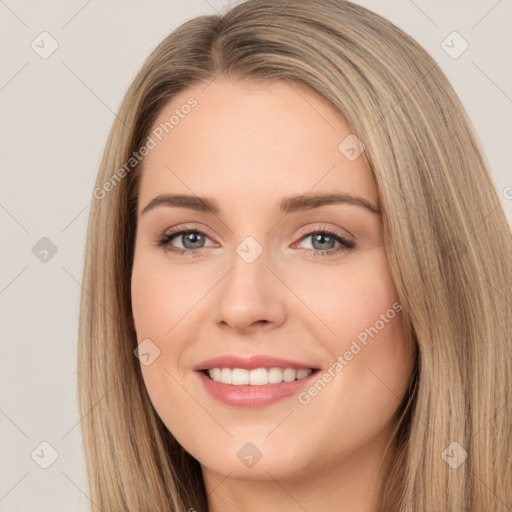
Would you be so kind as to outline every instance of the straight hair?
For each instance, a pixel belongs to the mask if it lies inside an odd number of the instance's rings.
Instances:
[[[89,219],[80,311],[78,365],[79,406],[90,497],[93,506],[106,511],[207,511],[207,497],[199,463],[181,447],[159,418],[145,389],[138,360],[133,354],[137,345],[130,300],[130,282],[133,260],[140,164],[125,165],[146,142],[158,114],[177,94],[194,85],[210,83],[218,77],[264,83],[282,81],[311,90],[334,106],[366,148],[363,154],[374,177],[379,193],[386,253],[403,312],[406,330],[416,349],[414,370],[396,433],[395,457],[381,497],[382,512],[509,512],[512,505],[512,425],[510,406],[512,399],[512,245],[511,232],[470,121],[455,92],[437,64],[417,42],[382,16],[344,0],[291,1],[280,0],[247,0],[221,15],[199,16],[179,26],[151,53],[126,93],[112,127],[99,168]],[[444,461],[455,452],[468,458],[456,468]],[[122,179],[110,180],[122,167]]]

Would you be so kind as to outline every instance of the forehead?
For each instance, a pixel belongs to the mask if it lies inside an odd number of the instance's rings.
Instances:
[[[144,158],[139,198],[141,207],[158,194],[179,192],[216,197],[219,203],[227,202],[240,207],[262,201],[272,206],[283,196],[295,194],[341,192],[362,196],[375,204],[377,200],[377,191],[370,171],[363,156],[351,161],[338,147],[351,133],[350,128],[332,105],[308,89],[283,82],[262,83],[246,82],[232,82],[218,79],[211,84],[191,87],[173,98],[160,112],[153,126],[151,135],[156,144]]]

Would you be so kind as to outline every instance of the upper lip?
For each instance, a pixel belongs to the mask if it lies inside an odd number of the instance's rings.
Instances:
[[[208,370],[214,368],[238,368],[252,370],[250,369],[279,367],[282,368],[307,369],[317,369],[309,364],[275,357],[267,355],[255,355],[247,357],[232,355],[225,355],[212,358],[201,362],[193,368],[197,371]]]

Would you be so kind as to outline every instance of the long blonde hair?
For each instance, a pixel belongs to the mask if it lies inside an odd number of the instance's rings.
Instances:
[[[140,166],[130,160],[147,139],[157,115],[169,100],[190,86],[209,83],[217,77],[266,82],[281,80],[307,87],[334,105],[366,148],[364,153],[379,190],[387,255],[403,311],[406,328],[418,351],[415,366],[396,439],[395,463],[387,478],[381,509],[405,512],[506,512],[512,505],[512,423],[510,409],[512,397],[512,235],[467,115],[447,79],[433,60],[414,40],[381,16],[344,0],[289,1],[281,0],[250,0],[236,6],[223,15],[201,16],[184,23],[164,40],[148,58],[126,94],[112,128],[99,169],[89,222],[80,315],[78,365],[80,414],[91,502],[103,511],[207,511],[207,499],[199,463],[183,450],[156,414],[144,387],[138,359],[134,356],[137,340],[131,311],[130,290]],[[454,454],[463,461],[458,467],[449,463]]]

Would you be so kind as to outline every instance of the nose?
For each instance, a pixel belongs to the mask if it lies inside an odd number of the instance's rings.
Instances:
[[[216,323],[224,329],[230,328],[239,334],[248,333],[258,330],[267,331],[278,327],[284,323],[287,315],[287,297],[289,293],[282,281],[275,276],[279,274],[274,268],[270,268],[270,262],[265,249],[253,262],[242,251],[233,253],[232,266],[216,288],[215,307]]]

